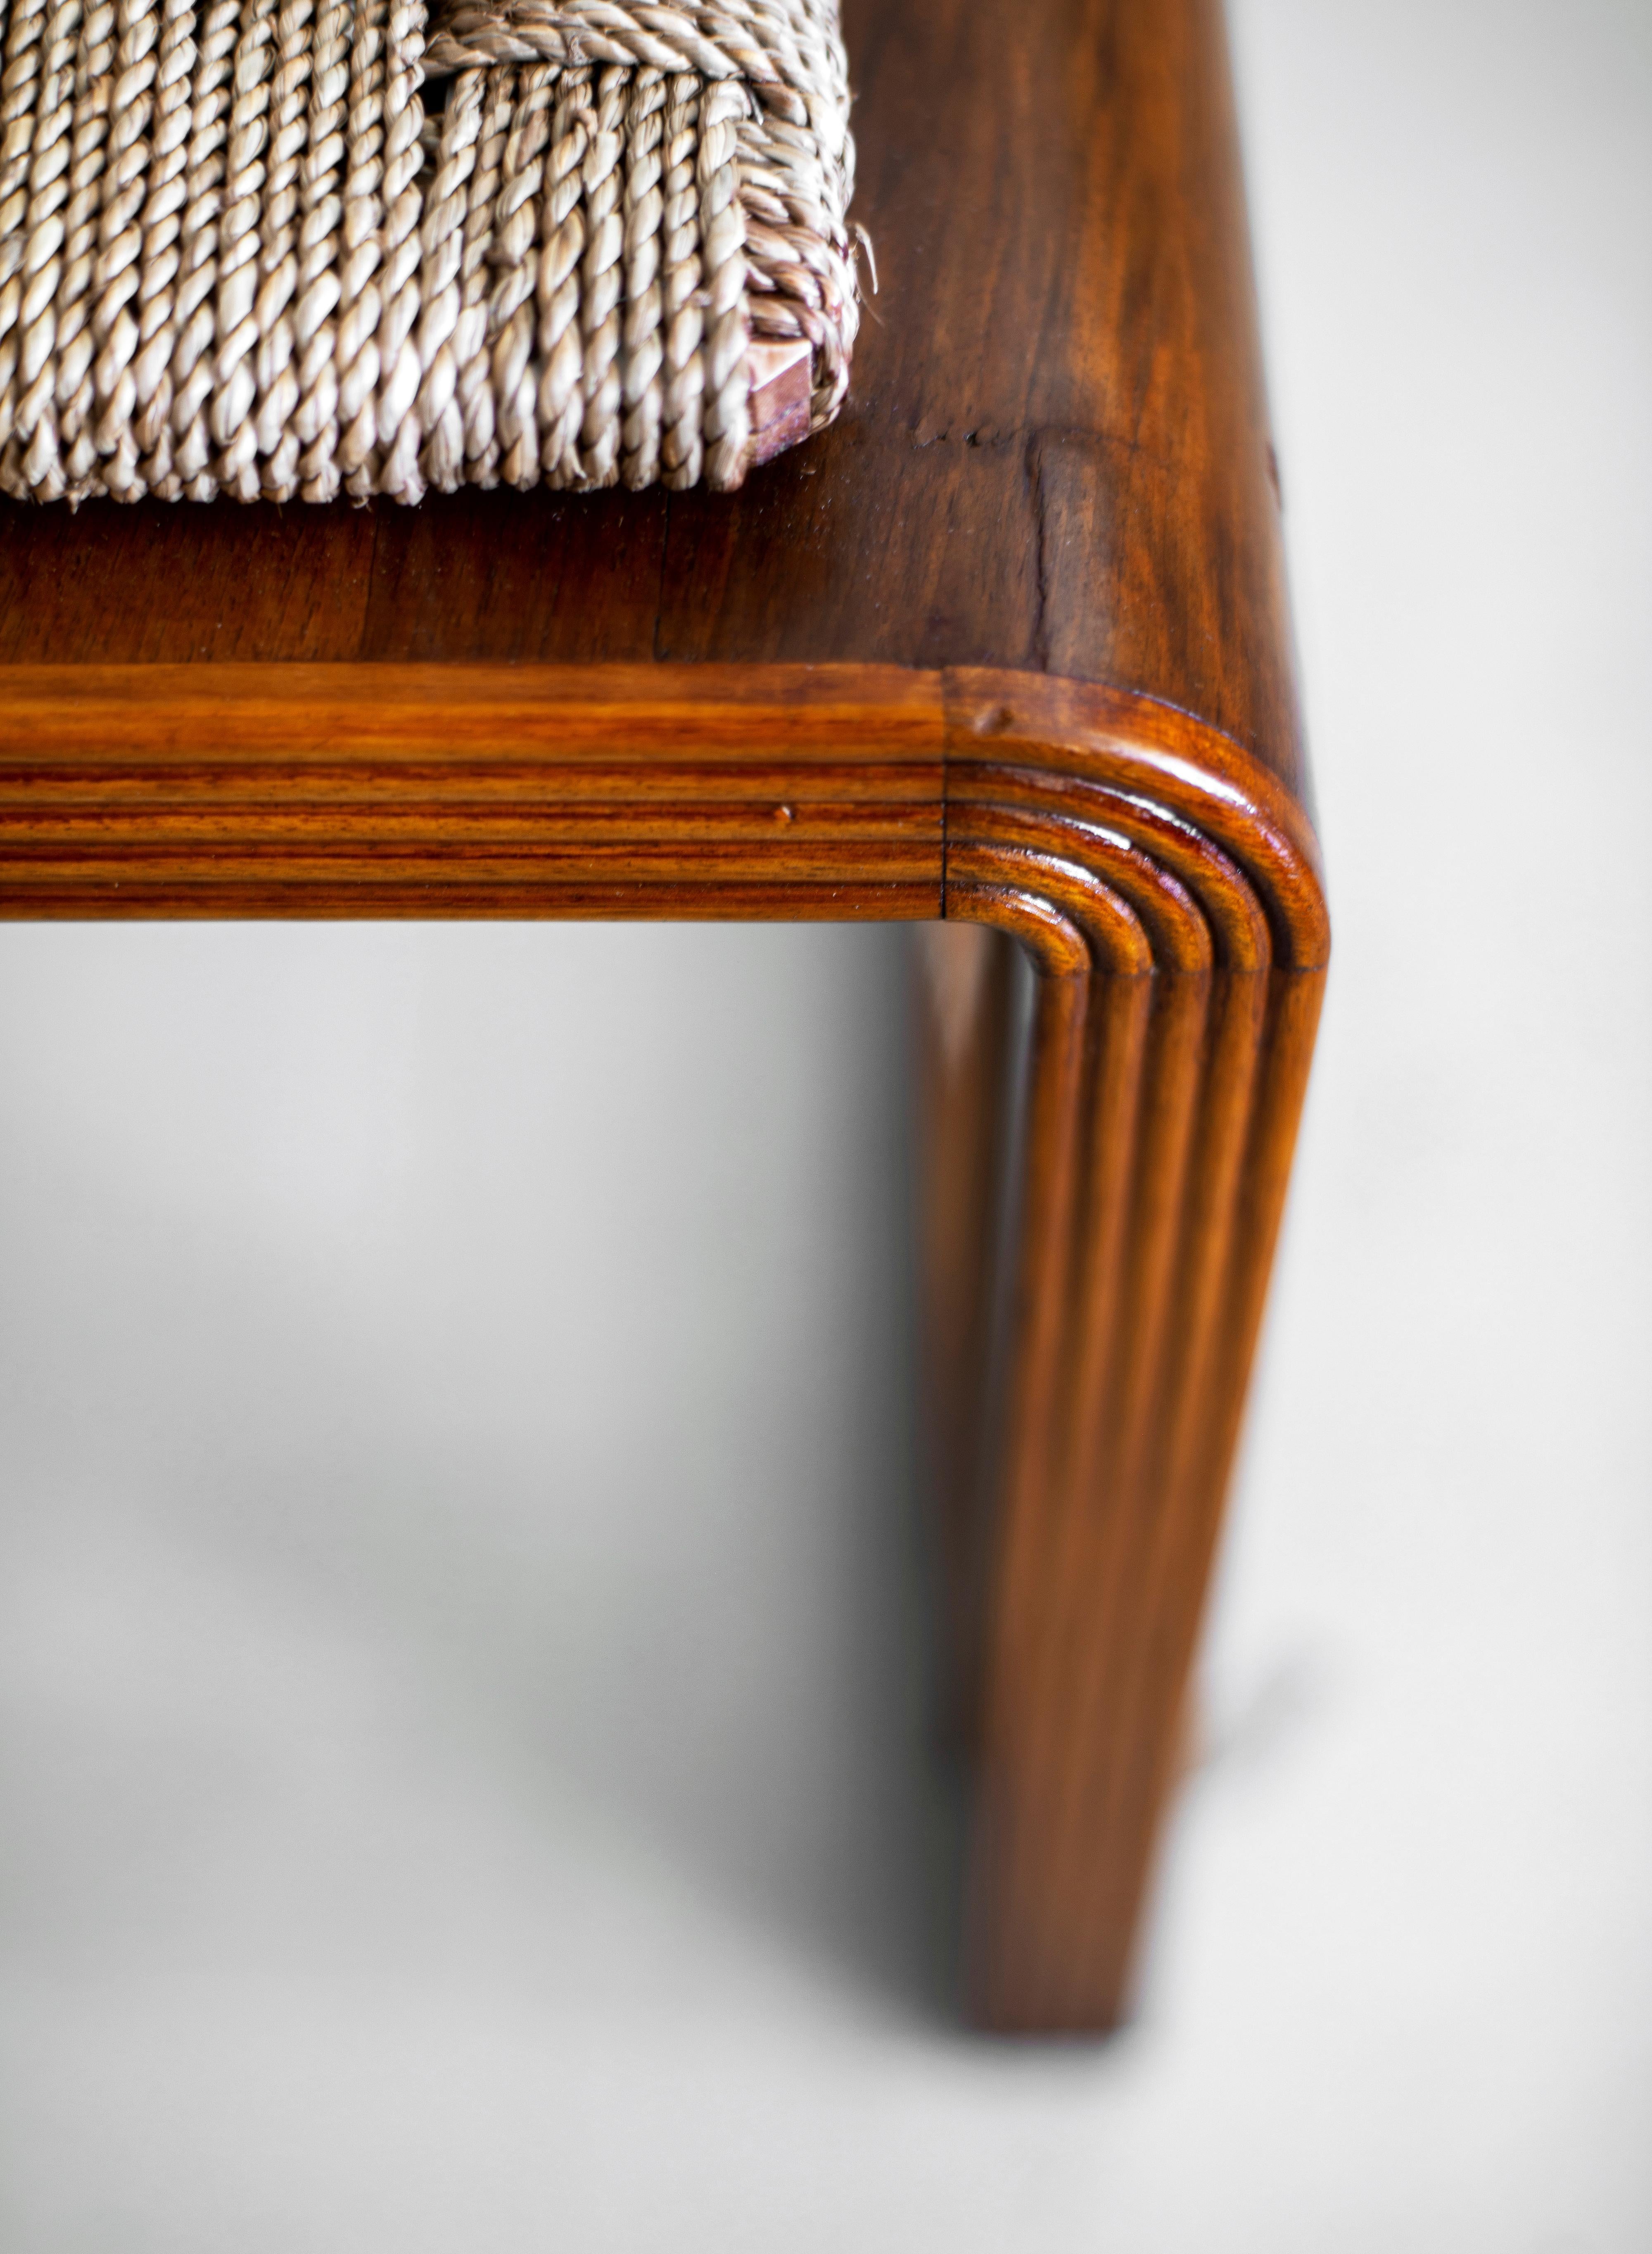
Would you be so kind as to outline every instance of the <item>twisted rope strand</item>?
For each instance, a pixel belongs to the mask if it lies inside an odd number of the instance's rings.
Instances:
[[[584,423],[583,350],[579,320],[580,267],[587,240],[582,170],[594,126],[588,72],[580,67],[563,73],[549,163],[537,290],[539,320],[541,458],[547,482],[557,489],[578,484],[580,473],[577,444]]]
[[[482,123],[485,77],[480,71],[468,71],[453,82],[441,121],[437,172],[428,198],[421,243],[424,307],[416,346],[423,377],[416,404],[417,428],[425,433],[420,474],[442,491],[454,491],[462,480],[465,463],[465,424],[458,395],[460,363],[455,347],[463,301],[462,273],[469,186],[474,175]]]
[[[749,384],[746,363],[749,331],[746,299],[746,218],[738,191],[737,122],[747,115],[746,91],[738,80],[719,80],[709,88],[703,102],[696,171],[700,193],[702,254],[709,304],[705,345],[705,478],[713,489],[730,490],[740,484],[750,430]]]
[[[228,82],[239,24],[239,0],[211,0],[203,26],[192,88],[192,114],[185,210],[180,237],[180,269],[172,377],[172,472],[177,492],[191,499],[210,500],[218,489],[207,469],[212,452],[206,415],[213,388],[218,224],[228,131]]]
[[[647,67],[639,73],[629,104],[625,184],[622,475],[628,488],[644,489],[658,479],[663,402],[663,298],[660,284],[661,234],[664,210],[662,150],[666,93],[662,73]]]
[[[579,311],[583,347],[584,411],[580,430],[578,467],[580,486],[593,489],[613,485],[619,479],[621,386],[618,363],[620,339],[620,302],[625,228],[620,209],[626,122],[632,72],[622,66],[609,66],[601,73],[595,123],[581,168],[587,234],[579,281]]]
[[[130,368],[132,387],[129,430],[119,438],[105,480],[118,499],[137,499],[147,490],[176,498],[172,452],[172,360],[176,345],[176,309],[192,114],[191,81],[198,60],[192,0],[165,0],[158,43],[148,178],[137,255],[136,345]]]
[[[376,391],[380,373],[378,337],[382,304],[376,277],[382,257],[380,190],[382,174],[386,0],[360,0],[352,51],[346,130],[347,166],[344,188],[337,347],[339,439],[337,459],[346,491],[363,499],[373,491],[370,463],[377,435]]]
[[[300,496],[308,502],[334,500],[342,479],[335,458],[340,438],[336,312],[340,303],[340,242],[343,206],[340,189],[349,80],[350,13],[348,0],[323,0],[312,33],[306,143],[299,170],[299,209],[292,333],[298,365],[291,429],[300,448],[295,466]]]
[[[493,341],[493,381],[502,479],[521,490],[537,483],[541,466],[533,351],[536,332],[535,304],[539,263],[537,201],[544,172],[543,153],[551,133],[551,105],[556,73],[543,64],[528,66],[520,76],[516,111],[504,155],[490,258],[498,271],[489,304],[489,332]]]
[[[662,482],[669,489],[683,490],[698,482],[704,458],[702,434],[704,379],[700,290],[699,200],[696,180],[701,80],[684,72],[671,80],[665,122],[665,200],[662,216],[664,382]]]
[[[131,363],[139,339],[138,322],[128,307],[141,286],[137,262],[143,239],[137,218],[144,202],[150,154],[150,132],[155,112],[156,55],[162,19],[152,0],[119,0],[116,74],[93,277],[94,407],[93,444],[102,460],[96,480],[100,489],[119,493],[132,487],[137,477],[137,445],[130,424],[136,394]]]
[[[250,412],[256,388],[252,356],[258,337],[256,307],[262,196],[269,174],[262,160],[269,139],[270,78],[275,57],[276,0],[246,0],[235,52],[222,219],[220,225],[216,297],[217,346],[207,426],[218,451],[212,469],[220,486],[242,500],[257,498],[256,433]]]
[[[94,402],[91,373],[94,347],[91,291],[111,102],[116,10],[111,0],[94,0],[83,17],[76,66],[68,199],[64,214],[64,265],[58,294],[56,386],[61,468],[69,497],[77,500],[88,489],[97,457],[90,426]]]
[[[477,144],[477,159],[466,206],[462,262],[462,309],[455,342],[460,370],[458,397],[464,424],[466,474],[469,481],[488,490],[497,485],[499,456],[489,327],[490,251],[493,220],[514,98],[516,73],[510,67],[482,71],[483,108]]]
[[[252,313],[257,336],[253,356],[255,393],[251,413],[259,489],[266,498],[286,500],[297,491],[301,440],[293,423],[300,392],[294,361],[298,340],[291,310],[298,279],[297,241],[302,198],[300,174],[309,132],[309,84],[313,66],[312,36],[312,0],[282,0],[275,36],[276,52],[270,93],[270,156],[261,226],[257,292]]]
[[[393,0],[388,32],[385,113],[383,200],[385,208],[378,415],[377,489],[410,504],[422,498],[425,486],[417,464],[423,432],[413,411],[423,371],[413,332],[419,315],[422,194],[417,182],[424,161],[421,142],[424,112],[417,99],[425,10],[423,0]]]
[[[30,177],[41,89],[42,37],[46,24],[45,0],[13,0],[7,24],[4,65],[0,66],[0,462],[11,436],[16,410],[16,388]]]
[[[4,455],[4,481],[10,493],[61,498],[67,486],[59,462],[55,351],[58,326],[57,295],[61,276],[74,111],[74,49],[80,21],[80,0],[59,0],[44,30],[44,56],[35,134],[30,157],[18,318],[18,354],[15,380],[18,396]]]

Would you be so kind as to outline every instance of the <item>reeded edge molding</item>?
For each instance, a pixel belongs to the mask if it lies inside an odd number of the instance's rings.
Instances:
[[[940,678],[892,668],[354,666],[28,667],[0,670],[0,914],[11,918],[272,916],[923,920],[942,914],[943,714]]]
[[[171,774],[197,766],[253,794],[265,769],[280,803],[298,805],[318,770],[343,773],[360,790],[349,835],[360,844],[363,806],[383,811],[388,856],[393,825],[430,800],[433,777],[464,792],[470,769],[509,770],[556,798],[626,810],[647,802],[677,767],[688,798],[704,783],[690,768],[875,767],[891,779],[868,789],[917,830],[934,814],[944,888],[954,847],[994,845],[1034,857],[1060,886],[1088,888],[1092,926],[1138,920],[1155,967],[1322,968],[1329,947],[1318,844],[1303,808],[1258,760],[1206,722],[1138,693],[1010,670],[848,665],[212,665],[26,666],[0,670],[0,789],[10,807],[25,786],[43,812],[92,792],[120,776],[125,807],[140,814],[150,788],[159,808]],[[507,908],[502,890],[526,872],[463,867],[457,837],[450,880],[473,887],[437,894],[444,843],[433,834],[424,866],[340,869],[338,902],[328,910],[324,868],[228,869],[214,912],[269,915],[304,896],[301,913],[384,914],[387,894],[362,883],[372,873],[403,888],[397,914],[675,914],[681,885],[704,886],[693,913],[750,914],[764,882],[830,884],[850,914],[934,914],[917,867],[894,868],[873,851],[858,870],[849,836],[830,867],[800,859],[803,837],[748,838],[738,871],[708,848],[703,867],[614,884],[592,869],[588,901],[549,877],[542,901],[518,889]],[[31,845],[39,913],[61,914],[82,874],[66,865],[50,902]],[[228,827],[185,847],[201,882],[231,844]],[[326,836],[327,795],[318,785],[305,845]],[[0,816],[0,881],[18,829]],[[556,816],[545,808],[543,837],[555,841]]]
[[[1323,969],[1329,956],[1329,929],[1319,841],[1302,806],[1257,759],[1207,722],[1141,694],[1069,680],[991,668],[952,668],[944,673],[949,838],[962,801],[995,798],[990,778],[998,774],[1027,811],[1041,814],[1069,837],[1074,824],[1118,830],[1201,893],[1219,949],[1228,958],[1250,951],[1239,929],[1247,918],[1211,853],[1226,858],[1266,915],[1273,963],[1296,971]],[[1200,840],[1204,847],[1202,879],[1193,872]]]

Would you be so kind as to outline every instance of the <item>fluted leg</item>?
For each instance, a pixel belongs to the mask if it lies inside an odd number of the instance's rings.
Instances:
[[[1052,774],[1046,749],[1039,770],[981,760],[949,780],[947,913],[1018,940],[1031,962],[1036,1000],[1024,1054],[989,1040],[989,1005],[978,1003],[969,1068],[937,1080],[928,1138],[942,1166],[929,1192],[929,1304],[943,1368],[980,1371],[981,1339],[995,1340],[989,1370],[931,1390],[953,1429],[940,1452],[952,1480],[954,1615],[962,1624],[974,1801],[967,1917],[969,1998],[976,2018],[1004,2030],[1104,2030],[1124,2012],[1144,1897],[1184,1740],[1187,1685],[1283,1200],[1324,975],[1270,896],[1219,838],[1111,786],[1106,773]],[[989,1193],[980,1159],[982,1120],[1015,1112],[1017,1090],[997,1107],[978,1084],[988,1057],[1022,1074],[1019,1136],[991,1145],[1007,1175]],[[990,1209],[1007,1212],[990,1289],[956,1300],[963,1246],[984,1260]]]

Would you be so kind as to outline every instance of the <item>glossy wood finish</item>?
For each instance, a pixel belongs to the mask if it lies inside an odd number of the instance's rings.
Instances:
[[[935,678],[889,668],[274,666],[12,667],[0,722],[0,914],[38,915],[601,916],[935,917],[942,913],[943,698]]]
[[[1012,1253],[999,1287],[1012,1311],[997,1392],[976,1398],[985,1504],[966,1494],[962,1606],[978,1796],[970,1953],[976,2011],[989,2024],[1011,2028],[1091,2027],[1116,2018],[1128,1997],[1132,1940],[1180,1740],[1183,1699],[1275,1242],[1319,1007],[1328,940],[1312,836],[1295,802],[1259,764],[1181,714],[1075,684],[975,672],[948,679],[947,911],[1012,931],[1027,947],[1037,980]]]
[[[943,918],[992,934],[976,966],[955,938],[924,1018],[933,1170],[924,1210],[961,1712],[979,1774],[970,1900],[973,2007],[1005,2028],[1101,2027],[1116,2019],[1180,1737],[1184,1690],[1283,1197],[1326,953],[1324,911],[1298,732],[1277,514],[1221,28],[1209,0],[848,0],[863,192],[884,284],[842,422],[753,477],[739,496],[459,494],[420,508],[0,508],[0,914],[16,915],[586,915]],[[1012,942],[1033,969],[1028,1038],[1012,1039],[1004,968]]]

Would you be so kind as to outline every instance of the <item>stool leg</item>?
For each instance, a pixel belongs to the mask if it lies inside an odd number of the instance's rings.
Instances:
[[[955,1467],[954,1516],[973,1536],[955,1568],[971,1665],[974,1806],[966,1918],[969,2004],[981,2023],[1010,2031],[1104,2030],[1123,2016],[1155,1844],[1182,1754],[1187,1685],[1310,1055],[1323,974],[1259,969],[1123,976],[1103,967],[1080,917],[1058,943],[1010,892],[953,886],[948,911],[1012,929],[1032,956],[1036,991],[1012,1214],[998,1280],[999,1354],[991,1389],[952,1382],[953,1450],[975,1449],[984,1507],[973,1516],[956,1503],[968,1483]],[[967,1072],[932,1086],[930,1137],[938,1160],[928,1213],[930,1306],[955,1288],[965,1239],[978,1263],[989,1240],[961,1215],[964,1150],[976,1151],[987,1100]],[[975,1305],[942,1307],[937,1353],[956,1373],[985,1320]],[[975,1022],[975,1063],[1007,1047],[984,998]]]

